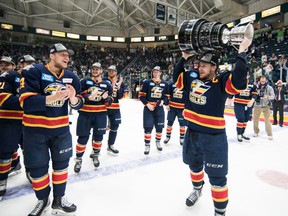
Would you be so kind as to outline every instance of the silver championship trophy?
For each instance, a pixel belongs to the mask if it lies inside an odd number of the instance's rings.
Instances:
[[[254,28],[250,23],[244,26],[236,26],[229,30],[227,26],[218,22],[210,22],[206,20],[201,18],[202,19],[185,20],[181,25],[179,29],[178,37],[179,41],[179,46],[182,51],[188,51],[200,54],[207,51],[213,51],[221,49],[225,46],[232,46],[237,49],[236,46],[240,45],[244,38],[245,37],[252,41],[254,32]]]

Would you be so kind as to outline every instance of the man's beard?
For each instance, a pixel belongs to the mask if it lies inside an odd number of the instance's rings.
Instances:
[[[60,64],[56,62],[55,61],[54,67],[55,67],[61,70],[67,68],[68,65],[68,63],[66,67],[64,67]]]
[[[91,77],[97,78],[101,76],[101,74],[95,74],[91,73]]]

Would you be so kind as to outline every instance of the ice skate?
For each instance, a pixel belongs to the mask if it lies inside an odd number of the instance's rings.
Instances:
[[[150,150],[150,145],[145,145],[145,147],[144,154],[147,155],[149,154]]]
[[[193,206],[197,201],[202,194],[202,190],[203,186],[199,189],[195,189],[195,187],[192,193],[190,193],[190,194],[186,200],[186,205],[189,207]]]
[[[183,146],[184,140],[184,138],[180,138],[180,145]]]
[[[243,134],[241,135],[243,139],[249,141],[250,139],[250,138],[246,136]]]
[[[113,154],[117,155],[119,153],[119,149],[118,151],[114,146],[115,145],[108,145],[107,151]]]
[[[242,135],[237,135],[237,138],[238,142],[243,142]]]
[[[9,172],[8,177],[11,177],[21,173],[21,166],[20,161],[15,167],[11,168],[11,170]]]
[[[168,143],[170,139],[170,137],[166,137],[164,141],[164,144],[168,144]]]
[[[77,206],[72,203],[69,203],[66,197],[54,197],[54,199],[52,203],[52,215],[76,215]]]
[[[7,183],[7,179],[5,180],[1,180],[0,183],[0,202],[3,198],[3,197],[6,193]]]
[[[82,165],[82,158],[76,158],[75,160],[74,171],[75,173],[79,173],[81,169]]]
[[[32,211],[28,216],[40,216],[48,210],[50,203],[50,201],[48,197],[46,198],[45,198],[42,200],[38,200],[38,201],[35,207]]]
[[[97,154],[93,153],[92,156],[92,160],[95,167],[99,167],[100,166],[100,162],[98,156],[99,158],[99,154]],[[91,155],[90,156],[91,158]]]
[[[162,151],[162,147],[161,146],[160,141],[156,141],[156,146],[158,150],[158,151]]]

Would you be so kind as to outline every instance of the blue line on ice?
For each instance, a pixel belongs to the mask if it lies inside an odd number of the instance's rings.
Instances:
[[[78,182],[85,181],[98,177],[108,176],[117,173],[123,172],[132,169],[137,168],[151,164],[157,163],[163,161],[172,159],[177,158],[181,156],[181,150],[180,150],[169,153],[163,154],[163,153],[153,157],[149,156],[140,159],[127,162],[107,167],[100,168],[93,170],[82,172],[80,174],[76,175],[75,174],[69,175],[68,182],[70,184]],[[26,184],[24,185],[20,185],[16,187],[10,188],[8,188],[3,200],[7,200],[34,193],[34,192],[30,184]]]

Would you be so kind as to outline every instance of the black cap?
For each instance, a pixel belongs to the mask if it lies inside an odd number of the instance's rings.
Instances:
[[[53,46],[49,48],[49,53],[52,54],[56,52],[63,52],[67,51],[68,52],[70,56],[74,55],[74,51],[70,49],[67,49],[64,45],[60,43],[57,43],[53,45]]]
[[[204,62],[209,63],[213,65],[218,66],[218,57],[214,54],[210,53],[206,53],[200,60],[200,62]]]
[[[36,61],[31,55],[30,55],[25,55],[23,56],[22,56],[17,60],[21,63],[25,63],[23,62],[32,63]]]

